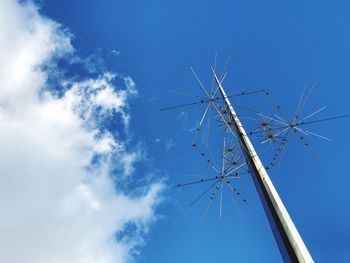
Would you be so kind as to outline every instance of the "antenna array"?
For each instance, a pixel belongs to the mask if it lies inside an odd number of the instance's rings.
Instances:
[[[271,99],[269,94],[266,90],[246,91],[242,90],[227,96],[222,86],[227,74],[227,69],[230,63],[231,55],[228,59],[220,76],[216,74],[217,55],[215,54],[214,64],[211,68],[213,76],[210,91],[206,88],[192,67],[189,71],[192,77],[201,92],[201,96],[178,92],[174,93],[196,99],[196,101],[160,109],[164,110],[171,110],[194,106],[204,106],[204,110],[201,116],[192,141],[192,146],[211,167],[214,171],[215,175],[184,183],[176,184],[177,188],[185,187],[200,184],[210,184],[196,198],[191,204],[191,207],[204,197],[209,195],[208,203],[202,217],[203,220],[216,197],[219,199],[219,216],[222,217],[223,197],[223,191],[227,190],[231,198],[236,197],[246,204],[246,199],[242,197],[234,182],[242,177],[250,174],[256,187],[281,254],[285,262],[313,262],[309,253],[270,179],[266,171],[276,166],[279,162],[290,138],[294,134],[302,141],[304,146],[314,154],[318,156],[308,140],[312,136],[328,141],[332,140],[317,133],[310,128],[312,124],[350,117],[346,115],[314,119],[318,114],[326,109],[326,106],[321,107],[308,114],[304,114],[307,103],[316,85],[305,86],[293,117],[289,118],[280,107]],[[253,117],[238,116],[229,99],[253,94],[262,96],[274,111],[271,116],[255,110],[247,110],[254,113]],[[259,139],[260,143],[270,145],[274,153],[269,165],[264,167],[248,136],[248,134]],[[212,128],[213,120],[216,120],[217,125],[223,133],[224,141],[220,154],[214,154],[210,145],[212,140]],[[240,119],[241,117],[254,121],[254,127],[247,135]],[[215,156],[220,156],[220,168],[215,160]],[[234,205],[240,216],[242,215],[234,201]]]

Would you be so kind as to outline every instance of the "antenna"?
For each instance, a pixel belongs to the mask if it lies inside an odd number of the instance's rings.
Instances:
[[[265,95],[265,99],[270,105],[274,112],[272,117],[258,112],[258,118],[252,120],[258,121],[258,126],[248,134],[261,138],[261,144],[268,143],[274,145],[273,149],[274,153],[273,157],[266,169],[272,168],[280,158],[281,156],[292,136],[296,136],[309,151],[319,160],[319,156],[313,146],[310,144],[309,139],[313,137],[327,141],[332,141],[331,139],[315,132],[316,131],[311,131],[314,124],[316,124],[350,117],[350,115],[333,116],[324,118],[316,118],[318,114],[325,110],[328,106],[323,106],[305,115],[304,112],[305,108],[316,85],[314,84],[310,86],[305,85],[295,112],[292,118],[288,118],[286,114],[282,110],[280,106],[278,106],[269,98],[269,94]]]
[[[231,60],[230,56],[220,77],[216,74],[217,62],[216,53],[214,64],[211,68],[212,78],[212,84],[210,93],[205,87],[192,67],[189,69],[202,95],[190,102],[161,109],[168,110],[194,106],[204,106],[204,111],[200,117],[199,125],[196,130],[192,145],[200,155],[214,169],[214,175],[210,177],[204,177],[198,180],[175,185],[179,188],[186,187],[196,184],[211,184],[190,204],[192,206],[209,194],[209,201],[201,219],[204,219],[214,200],[219,197],[219,218],[222,216],[223,189],[227,190],[231,197],[236,196],[246,203],[233,183],[249,173],[252,178],[262,204],[276,242],[284,262],[314,262],[286,209],[267,172],[279,160],[292,134],[296,134],[303,143],[309,150],[313,151],[306,137],[316,137],[330,142],[329,138],[310,130],[312,124],[350,117],[347,115],[315,119],[317,114],[325,110],[325,106],[319,108],[308,114],[304,115],[306,105],[316,85],[305,86],[294,115],[290,118],[285,113],[270,97],[266,90],[242,91],[227,95],[223,87],[223,82],[227,74],[227,68]],[[247,119],[254,120],[257,126],[247,134],[245,129],[230,100],[232,98],[255,94],[261,94],[274,110],[273,117],[254,110],[255,116]],[[214,155],[210,151],[209,143],[212,132],[210,126],[213,118],[211,115],[214,111],[220,127],[224,128],[224,140],[221,157],[221,169],[217,166]],[[265,167],[250,140],[248,134],[259,138],[260,144],[271,145],[275,153],[272,161]],[[207,129],[207,135],[204,141],[204,149],[199,146],[200,133]],[[208,121],[205,129],[204,122]]]
[[[210,194],[207,206],[202,217],[202,221],[207,216],[208,211],[216,197],[220,194],[219,205],[219,218],[222,219],[223,203],[223,191],[226,190],[227,194],[231,196],[235,208],[240,216],[242,217],[241,213],[234,199],[234,196],[244,203],[246,203],[247,199],[243,198],[235,185],[234,181],[241,178],[241,176],[248,175],[250,170],[246,169],[246,164],[243,158],[240,154],[240,150],[237,145],[231,142],[230,143],[229,136],[224,138],[222,149],[221,161],[222,165],[220,169],[213,165],[210,159],[208,162],[214,170],[214,175],[209,177],[202,177],[196,180],[178,184],[174,187],[179,188],[195,185],[193,184],[201,184],[206,185],[205,189],[191,202],[190,206],[194,205],[203,198],[209,194]]]

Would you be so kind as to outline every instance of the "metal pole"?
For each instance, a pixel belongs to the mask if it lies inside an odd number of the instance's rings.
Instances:
[[[223,99],[231,115],[239,141],[252,177],[260,199],[267,217],[276,242],[284,262],[305,262],[309,263],[314,262],[303,241],[289,215],[277,192],[262,163],[244,129],[221,84],[213,69],[212,70],[213,74]]]

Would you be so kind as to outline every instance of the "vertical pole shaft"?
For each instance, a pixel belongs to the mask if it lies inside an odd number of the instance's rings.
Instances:
[[[234,128],[238,137],[242,151],[244,155],[260,199],[267,217],[276,242],[284,262],[301,262],[310,263],[314,262],[303,241],[288,213],[267,173],[262,163],[244,129],[221,84],[213,69],[212,70],[213,74],[225,104],[229,111],[234,124]]]

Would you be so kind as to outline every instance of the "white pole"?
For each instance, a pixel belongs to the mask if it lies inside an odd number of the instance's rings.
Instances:
[[[235,130],[240,142],[240,145],[243,152],[257,191],[263,206],[275,239],[284,262],[301,262],[310,263],[314,262],[303,241],[288,213],[266,171],[262,163],[244,129],[221,84],[212,67],[213,74],[221,94],[234,122]]]

